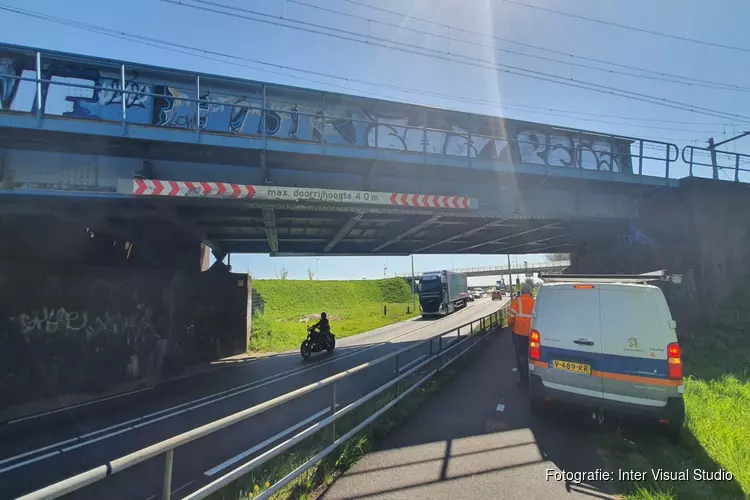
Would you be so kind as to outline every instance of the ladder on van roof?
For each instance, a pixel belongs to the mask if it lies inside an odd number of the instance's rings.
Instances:
[[[660,270],[652,272],[640,274],[558,274],[538,273],[539,279],[545,282],[576,282],[599,283],[638,283],[661,282],[670,282],[676,284],[682,283],[682,275],[678,274],[668,275],[665,270]]]

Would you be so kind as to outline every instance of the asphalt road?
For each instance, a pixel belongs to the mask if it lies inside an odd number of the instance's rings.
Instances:
[[[321,500],[347,500],[368,499],[410,500],[516,498],[531,500],[570,498],[611,498],[612,482],[592,481],[581,484],[547,477],[547,471],[592,472],[605,467],[594,440],[596,426],[577,413],[552,412],[541,417],[531,416],[526,391],[517,387],[518,375],[513,369],[515,364],[510,333],[506,331],[488,336],[472,353],[468,353],[466,363],[440,392],[435,394],[403,425],[395,430],[322,494]]]
[[[321,353],[304,362],[297,352],[265,357],[233,367],[161,385],[134,395],[8,424],[0,430],[0,498],[13,498],[85,471],[142,448],[309,384],[494,312],[505,303],[483,299],[447,317],[436,320],[415,319],[340,340],[333,354]],[[269,447],[256,448],[270,437],[283,433],[304,420],[308,425],[325,417],[332,400],[332,389],[325,388],[176,449],[172,485],[176,499],[195,490]],[[147,500],[160,496],[164,460],[159,456],[71,494],[64,498]],[[345,405],[393,378],[396,368],[395,359],[358,374],[337,384],[337,401]],[[427,345],[398,357],[402,368],[428,355]]]

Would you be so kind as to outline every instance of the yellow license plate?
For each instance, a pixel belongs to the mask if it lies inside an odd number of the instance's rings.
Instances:
[[[555,369],[577,373],[591,375],[591,369],[590,365],[581,363],[564,361],[558,360],[552,360],[551,367]]]

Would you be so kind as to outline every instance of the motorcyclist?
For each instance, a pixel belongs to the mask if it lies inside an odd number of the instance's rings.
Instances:
[[[310,328],[312,335],[312,340],[317,344],[315,345],[320,345],[320,341],[324,335],[330,334],[330,326],[325,312],[322,312],[320,320]]]

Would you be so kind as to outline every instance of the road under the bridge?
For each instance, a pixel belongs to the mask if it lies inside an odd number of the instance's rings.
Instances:
[[[332,356],[320,355],[305,363],[296,351],[258,359],[210,373],[162,385],[128,396],[8,424],[0,428],[2,451],[0,458],[0,479],[4,485],[3,494],[12,498],[100,465],[131,452],[353,367],[495,312],[506,303],[485,299],[440,320],[412,320],[340,340]],[[331,391],[327,388],[271,410],[176,450],[173,488],[183,495],[198,488],[259,453],[270,445],[254,448],[270,437],[302,421],[312,423],[323,418],[331,402]],[[79,499],[144,500],[160,493],[163,459],[156,458],[65,497]],[[380,364],[337,385],[337,401],[344,406],[393,378],[397,366],[393,363]],[[403,354],[399,359],[401,370],[430,353],[427,345]],[[443,339],[443,349],[458,338],[454,334]],[[470,332],[469,326],[461,330],[462,336]],[[438,349],[436,340],[433,353]]]

